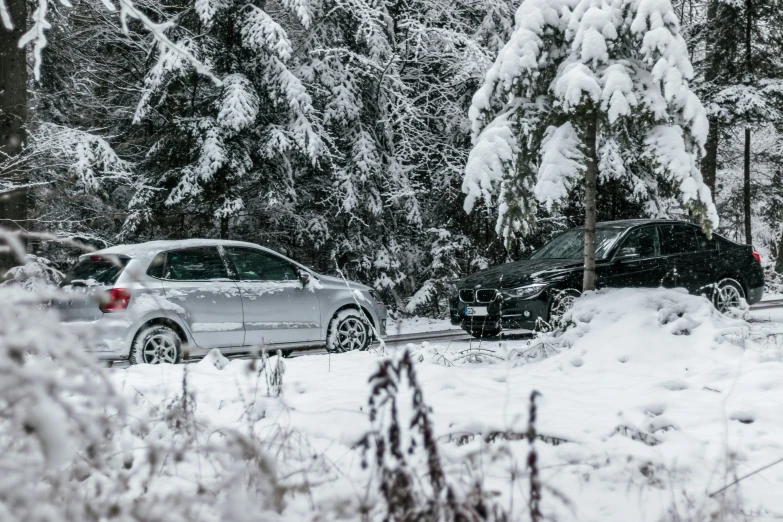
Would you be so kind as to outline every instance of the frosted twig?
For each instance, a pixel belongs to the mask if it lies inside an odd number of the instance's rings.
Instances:
[[[743,480],[782,462],[783,462],[783,458],[781,458],[767,465],[753,471],[735,480],[727,485],[712,493],[708,496],[713,497],[723,492],[732,486],[737,484]]]

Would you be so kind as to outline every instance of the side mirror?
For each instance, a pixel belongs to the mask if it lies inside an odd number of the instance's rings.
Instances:
[[[619,261],[620,260],[625,260],[639,258],[640,256],[636,248],[630,247],[626,247],[621,249],[615,259]]]
[[[299,274],[299,279],[303,287],[307,285],[311,278],[311,274],[308,272],[300,269]]]

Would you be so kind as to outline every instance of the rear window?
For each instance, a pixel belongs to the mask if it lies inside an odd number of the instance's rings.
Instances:
[[[659,227],[661,234],[661,249],[663,255],[669,255],[682,253],[695,252],[699,249],[694,227],[679,225],[661,225]]]
[[[120,257],[114,258],[107,258],[100,256],[90,256],[85,258],[80,259],[74,267],[67,274],[61,285],[90,286],[100,285],[109,286],[114,284],[128,263],[129,259]]]

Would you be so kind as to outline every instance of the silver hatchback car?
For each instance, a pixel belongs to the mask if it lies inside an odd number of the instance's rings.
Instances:
[[[64,281],[65,297],[54,303],[64,324],[83,337],[87,346],[103,360],[128,360],[132,363],[176,363],[187,353],[198,357],[215,348],[226,354],[245,353],[255,349],[280,350],[287,355],[291,350],[324,347],[332,351],[365,350],[376,337],[385,337],[386,310],[375,291],[367,286],[338,278],[317,274],[291,259],[255,244],[221,240],[176,240],[117,246],[81,256]]]

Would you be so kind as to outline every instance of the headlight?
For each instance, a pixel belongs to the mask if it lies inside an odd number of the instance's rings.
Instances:
[[[519,298],[526,299],[534,297],[540,294],[548,285],[545,283],[537,283],[529,285],[516,288],[500,290],[504,297],[511,298]]]

